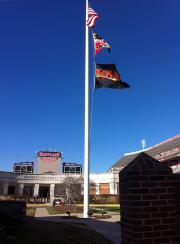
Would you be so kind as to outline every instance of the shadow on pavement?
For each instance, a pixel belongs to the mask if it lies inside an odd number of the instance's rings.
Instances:
[[[99,220],[92,218],[79,218],[76,216],[70,216],[70,217],[66,215],[61,215],[59,216],[51,216],[39,217],[35,217],[35,219],[46,221],[58,222],[62,222],[72,224],[81,224],[86,225],[90,227],[101,234],[106,238],[116,244],[118,243],[119,244],[121,243],[121,229],[120,220],[119,223],[110,222],[110,221]]]

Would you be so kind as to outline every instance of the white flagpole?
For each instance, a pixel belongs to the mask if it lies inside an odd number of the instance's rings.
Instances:
[[[87,24],[85,23],[85,67],[85,122],[84,141],[84,218],[86,218],[88,217],[89,205],[89,151],[90,153],[89,144],[89,100],[89,28]],[[88,19],[88,0],[86,0],[86,22]]]

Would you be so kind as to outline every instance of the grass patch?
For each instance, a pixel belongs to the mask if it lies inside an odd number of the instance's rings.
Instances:
[[[30,217],[34,217],[35,215],[36,208],[34,207],[27,207],[26,212],[26,216]]]
[[[63,212],[59,211],[60,210],[56,207],[46,207],[48,212],[50,215],[56,214],[60,214]]]
[[[118,207],[121,205],[119,204],[90,204],[90,207]]]
[[[50,205],[45,203],[41,204],[36,204],[30,203],[32,204],[26,204],[27,207],[45,207]]]
[[[48,206],[46,207],[50,215],[57,214],[66,214],[67,210],[68,211],[71,213],[82,213],[83,211],[83,206],[79,206],[75,207],[74,205],[65,205],[61,206],[57,206],[53,207],[54,206]],[[116,205],[117,206],[101,206],[97,205],[94,207],[91,206],[90,208],[93,212],[94,213],[100,213],[101,215],[102,211],[106,212],[110,211],[120,213],[120,207]]]
[[[81,213],[83,212],[83,208],[82,204],[81,206],[68,205],[64,205],[62,206],[54,206],[56,207],[50,206],[46,206],[48,212],[49,212],[50,215],[61,214],[66,214],[67,210],[68,211],[71,213]],[[116,205],[114,206],[106,205],[108,206],[102,205],[95,205],[90,207],[91,210],[92,208],[93,213],[97,213],[101,214],[103,210],[105,212],[106,212],[110,211],[120,213],[120,207]],[[27,207],[26,215],[30,217],[34,217],[35,215],[36,208],[37,206],[28,206]],[[46,207],[44,206],[39,206],[37,207]]]
[[[6,244],[25,244],[23,243],[30,244],[46,244],[55,243],[74,244],[78,243],[79,244],[100,244],[98,243],[105,244],[112,244],[112,242],[108,240],[100,234],[96,232],[90,228],[84,225],[76,225],[75,223],[71,224],[57,222],[43,221],[38,220],[29,218],[25,224],[12,226],[10,230],[10,235],[15,238],[11,239],[1,240],[1,243]]]
[[[81,206],[76,206],[76,207],[73,205],[65,205],[61,206],[54,206],[56,207],[50,206],[51,207],[46,207],[50,215],[51,214],[66,214],[67,211],[71,213],[82,213],[83,211],[83,207]]]

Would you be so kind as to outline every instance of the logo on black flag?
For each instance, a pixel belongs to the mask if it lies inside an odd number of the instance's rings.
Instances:
[[[95,79],[95,89],[100,88],[111,88],[122,89],[131,87],[127,83],[122,81],[120,75],[117,70],[115,64],[96,64]]]

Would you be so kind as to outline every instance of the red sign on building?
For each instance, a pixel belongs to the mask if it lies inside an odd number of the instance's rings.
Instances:
[[[46,152],[40,151],[42,152],[38,152],[37,156],[40,157],[61,157],[61,153],[59,152]]]

